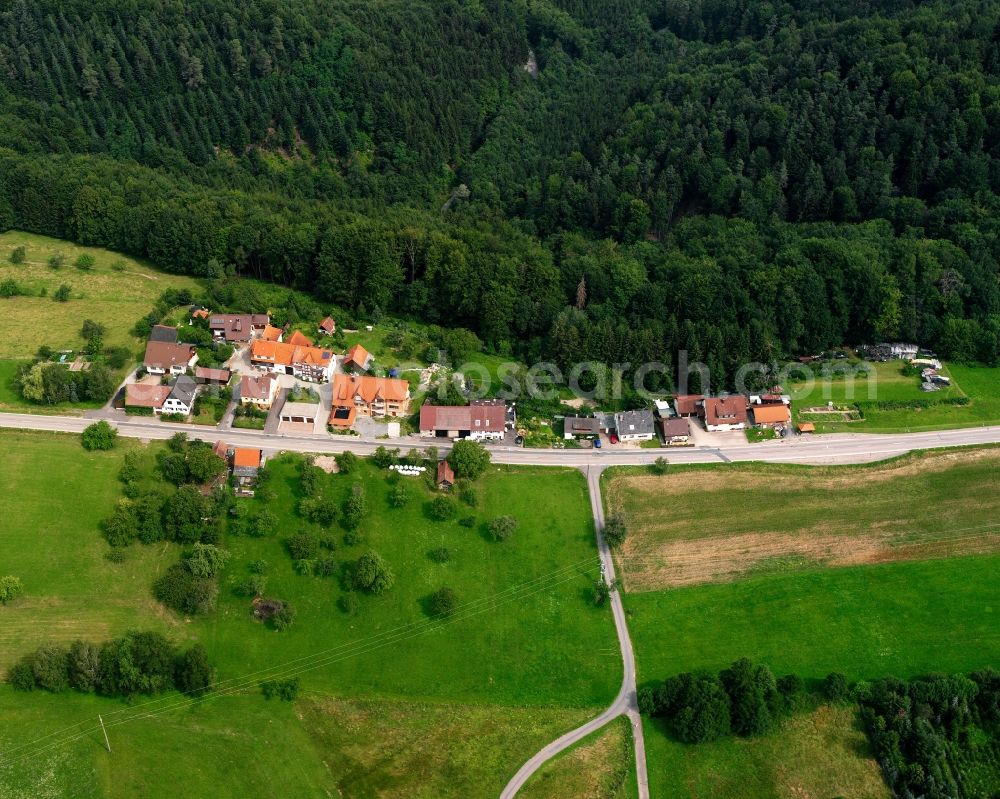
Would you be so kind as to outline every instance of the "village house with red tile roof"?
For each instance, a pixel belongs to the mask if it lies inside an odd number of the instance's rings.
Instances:
[[[274,342],[257,339],[251,343],[250,359],[252,364],[258,368],[281,374],[287,374],[309,382],[324,383],[331,381],[337,358],[332,351],[308,345],[300,345],[290,342]]]
[[[193,369],[198,357],[195,345],[155,341],[149,341],[147,344],[143,363],[148,373],[155,375],[171,374],[176,375],[185,373],[189,368]]]
[[[410,398],[410,389],[407,381],[395,378],[336,374],[333,379],[332,394],[332,408],[328,423],[331,427],[340,428],[350,427],[357,415],[381,418],[406,416],[409,412]]]

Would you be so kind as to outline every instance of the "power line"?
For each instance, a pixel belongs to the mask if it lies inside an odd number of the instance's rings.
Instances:
[[[485,608],[469,614],[462,618],[451,619],[436,626],[429,626],[422,630],[400,636],[396,639],[383,641],[354,652],[350,652],[338,657],[331,657],[321,662],[282,673],[270,675],[272,679],[284,678],[347,659],[354,656],[371,652],[393,643],[415,637],[427,632],[439,629],[447,624],[457,622],[491,609]],[[107,726],[111,727],[129,723],[140,720],[152,718],[180,707],[191,706],[219,697],[231,695],[254,686],[257,681],[253,680],[243,684],[233,686],[228,689],[210,694],[200,698],[175,700],[173,704],[145,713],[121,719]],[[24,754],[8,763],[15,764],[31,758],[46,751],[72,742],[88,735],[97,729],[92,727],[76,735],[47,745],[35,751]],[[522,596],[512,596],[500,604],[522,598],[568,581],[577,579],[576,574],[550,585],[545,585]]]
[[[368,638],[342,643],[330,648],[296,658],[253,672],[239,676],[213,682],[206,689],[213,690],[226,684],[265,674],[276,669],[281,669],[296,663],[336,653],[359,645],[365,642],[388,636],[394,635],[418,625],[427,625],[428,619],[419,619],[379,633]],[[571,570],[575,570],[593,561],[593,558],[587,558],[514,585],[494,594],[460,605],[456,612],[465,612],[510,593],[517,591]],[[133,712],[138,708],[167,701],[171,698],[168,694],[127,708],[123,708],[108,714],[110,718],[129,712]],[[85,722],[79,722],[8,750],[8,753],[27,747],[53,736],[72,729]]]
[[[136,714],[107,723],[108,728],[138,720],[150,718],[180,707],[193,705],[243,690],[256,684],[258,680],[248,678],[266,674],[271,679],[285,678],[380,649],[391,644],[401,642],[467,619],[508,603],[525,598],[578,578],[578,574],[565,575],[588,563],[593,563],[593,557],[558,569],[498,593],[464,605],[449,618],[442,620],[420,620],[383,633],[279,664],[239,677],[217,682],[215,686],[239,682],[224,690],[218,690],[199,698],[178,700],[170,696],[148,701],[141,706],[146,706],[173,699],[171,704],[140,714]],[[19,763],[90,734],[99,728],[93,726],[77,734],[51,743],[7,761],[7,766]],[[15,751],[35,744],[47,738],[74,729],[84,722],[59,730],[9,751]],[[319,662],[287,668],[293,664],[316,659],[322,658]],[[115,711],[114,715],[135,711],[134,707]],[[421,624],[423,629],[407,630]]]

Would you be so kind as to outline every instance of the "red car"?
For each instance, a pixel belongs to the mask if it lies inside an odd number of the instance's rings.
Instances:
[[[616,434],[610,434],[609,437],[609,441],[611,444],[615,444],[619,443],[619,440]]]

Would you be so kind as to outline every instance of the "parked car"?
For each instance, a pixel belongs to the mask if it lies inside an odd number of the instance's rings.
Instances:
[[[600,449],[602,445],[600,438],[596,438],[593,442],[593,447],[597,449]]]
[[[619,440],[616,434],[610,434],[609,438],[609,442],[612,444],[616,444],[620,441]]]

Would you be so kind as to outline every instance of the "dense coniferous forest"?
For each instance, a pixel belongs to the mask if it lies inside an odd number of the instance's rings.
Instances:
[[[0,0],[0,228],[17,227],[148,257],[169,269],[200,275],[244,274],[312,290],[320,299],[364,312],[384,310],[473,329],[496,351],[569,363],[585,358],[634,363],[668,359],[681,348],[712,366],[715,380],[730,378],[738,364],[883,339],[911,339],[960,361],[1000,359],[1000,0],[621,0],[386,0],[148,0]]]

